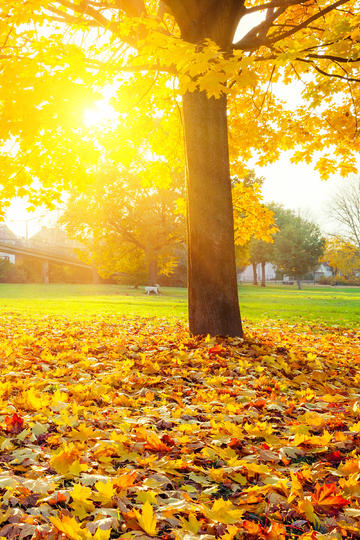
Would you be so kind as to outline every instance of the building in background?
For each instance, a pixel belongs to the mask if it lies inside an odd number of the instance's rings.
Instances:
[[[253,269],[252,265],[248,265],[243,271],[238,273],[238,282],[253,282],[254,278]],[[265,281],[276,280],[276,270],[275,266],[271,263],[267,262],[265,265]],[[259,263],[256,268],[257,276],[257,280],[261,282],[261,263]]]
[[[14,245],[18,240],[18,239],[14,233],[4,224],[0,224],[0,243],[4,242],[5,243]],[[15,262],[15,255],[4,252],[0,250],[0,260],[6,260],[14,264]]]

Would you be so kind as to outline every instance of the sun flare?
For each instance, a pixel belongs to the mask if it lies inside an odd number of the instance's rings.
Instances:
[[[116,111],[107,101],[103,100],[96,103],[94,107],[86,109],[84,112],[84,124],[89,128],[99,127],[108,124],[115,123],[117,118]]]

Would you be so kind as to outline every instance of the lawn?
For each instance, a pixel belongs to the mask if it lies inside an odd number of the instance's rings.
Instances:
[[[4,312],[19,312],[26,313],[83,316],[118,314],[123,315],[138,315],[148,317],[158,316],[173,319],[186,319],[187,310],[186,288],[161,288],[162,294],[158,297],[145,295],[143,288],[135,289],[131,287],[115,285],[62,285],[54,284],[46,285],[0,284],[0,309]],[[263,288],[250,285],[241,285],[239,289],[240,305],[243,318],[248,320],[281,319],[293,322],[310,321],[316,323],[345,326],[358,326],[360,322],[360,288],[315,287],[309,286],[300,291],[291,286],[270,286]]]

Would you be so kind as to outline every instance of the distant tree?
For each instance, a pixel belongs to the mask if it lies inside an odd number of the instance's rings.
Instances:
[[[243,271],[250,263],[249,252],[249,243],[240,246],[238,245],[235,246],[235,251],[237,267],[239,271]]]
[[[346,180],[339,190],[338,190],[330,204],[330,215],[343,227],[343,234],[346,240],[360,248],[360,176],[358,177],[354,177],[350,180]]]
[[[270,245],[273,241],[273,236],[278,230],[275,224],[273,211],[262,203],[261,186],[264,180],[262,177],[257,177],[252,169],[242,180],[235,178],[232,179],[232,193],[234,213],[235,241],[235,250],[237,266],[246,266],[249,262],[253,265],[254,284],[257,285],[256,265],[264,259],[255,257],[253,246],[259,244]],[[265,285],[265,278],[261,281]]]
[[[83,194],[74,194],[69,202],[61,220],[70,236],[82,242],[87,248],[86,260],[95,266],[101,276],[105,278],[115,273],[130,275],[135,283],[143,279],[147,272],[147,283],[153,285],[157,282],[159,273],[167,275],[172,273],[177,264],[175,249],[185,243],[185,229],[184,216],[178,212],[178,202],[182,195],[181,182],[175,187],[164,189],[151,185],[143,186],[140,178],[115,168],[103,172],[96,183]]]
[[[327,262],[334,271],[336,276],[339,273],[346,278],[354,277],[355,273],[360,269],[360,249],[355,245],[339,237],[335,237],[326,240],[325,250],[321,259],[323,262]]]
[[[274,222],[274,214],[262,201],[261,186],[264,179],[256,177],[254,171],[250,171],[244,178],[240,180],[236,178],[232,180],[232,196],[234,220],[234,224],[235,246],[245,246],[253,238],[267,242],[272,242],[272,238],[277,229]]]
[[[249,255],[250,261],[253,267],[254,279],[253,283],[257,286],[257,274],[256,269],[258,264],[261,263],[261,286],[264,287],[266,286],[266,278],[265,271],[266,263],[271,261],[273,259],[274,247],[273,242],[267,242],[253,238],[252,238],[250,242],[249,249]]]
[[[7,283],[26,283],[27,279],[26,273],[23,268],[10,262],[8,259],[0,259],[0,282]]]
[[[301,279],[304,275],[315,267],[323,253],[325,242],[317,225],[302,217],[291,210],[285,209],[279,205],[271,205],[275,215],[276,224],[279,228],[279,232],[275,235],[273,258],[272,262],[282,271],[286,274],[296,279],[299,289],[301,289]]]
[[[260,251],[262,250],[265,254],[266,246],[272,245],[273,237],[277,230],[274,220],[274,214],[271,209],[262,203],[261,187],[264,181],[264,177],[258,177],[254,170],[250,170],[241,180],[236,177],[232,178],[235,233],[236,255],[236,261],[238,266],[244,266],[251,263],[253,268],[253,283],[257,286],[257,278],[256,267],[260,261],[263,265],[264,258]],[[263,271],[262,286],[265,286],[265,269],[263,266]]]

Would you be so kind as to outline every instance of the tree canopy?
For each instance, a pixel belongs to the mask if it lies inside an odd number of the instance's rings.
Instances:
[[[340,237],[334,237],[326,240],[325,250],[322,257],[322,261],[328,263],[335,273],[335,275],[341,274],[345,278],[349,278],[354,277],[356,273],[360,271],[360,252],[359,247],[351,243]]]
[[[60,166],[67,143],[84,142],[89,153],[89,133],[80,134],[84,104],[91,105],[100,89],[115,82],[137,81],[146,95],[161,93],[160,87],[177,77],[176,89],[182,93],[199,89],[218,99],[225,92],[228,96],[231,164],[233,171],[244,169],[244,161],[254,155],[262,165],[276,159],[284,149],[293,149],[293,160],[310,160],[317,157],[319,171],[325,177],[339,168],[344,173],[354,172],[359,148],[358,122],[359,90],[358,60],[360,52],[359,4],[356,0],[320,1],[230,1],[219,3],[203,0],[196,3],[169,0],[165,2],[134,0],[81,1],[59,0],[51,3],[44,0],[12,1],[1,7],[2,33],[0,37],[2,138],[17,137],[22,145],[18,158],[25,161],[30,147],[49,151],[63,137],[63,151],[57,146],[56,155],[52,152],[49,158]],[[277,97],[277,90],[298,80],[302,99],[295,111]],[[223,37],[217,36],[214,20],[231,18]],[[27,180],[36,173],[44,178],[36,168],[44,168],[35,158],[27,164]],[[257,22],[246,32],[248,16],[258,14]],[[58,168],[58,177],[68,176]],[[336,146],[336,152],[328,151],[332,144]],[[71,148],[78,154],[81,148]]]
[[[71,236],[87,246],[86,255],[88,260],[95,265],[101,276],[108,277],[116,273],[129,274],[131,280],[154,285],[158,278],[158,273],[167,275],[172,272],[177,262],[176,249],[185,244],[185,230],[184,217],[180,211],[178,204],[183,194],[183,182],[177,181],[177,187],[162,189],[152,186],[143,186],[141,178],[131,176],[128,171],[104,170],[99,176],[95,185],[82,194],[74,194],[67,204],[62,220]]]

